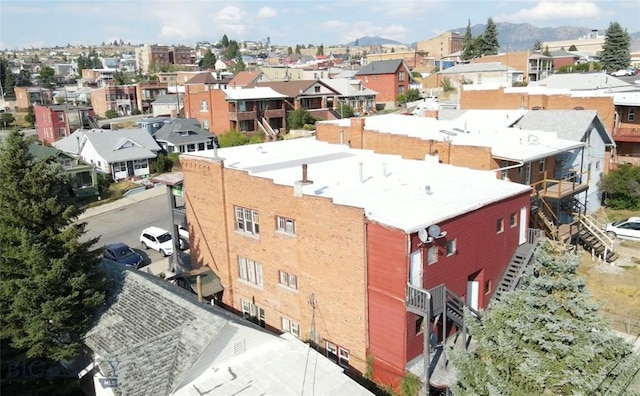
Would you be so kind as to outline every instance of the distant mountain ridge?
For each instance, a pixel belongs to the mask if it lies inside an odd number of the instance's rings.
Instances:
[[[539,28],[527,23],[523,23],[515,24],[506,22],[496,23],[498,34],[498,39],[500,46],[500,50],[504,52],[532,49],[536,41],[547,42],[551,41],[572,40],[576,40],[592,32],[592,28],[573,26],[562,26],[554,28],[550,27]],[[356,46],[356,40],[359,46],[368,46],[375,45],[394,44],[398,45],[405,44],[397,41],[375,36],[365,36],[344,45],[349,46]],[[631,39],[631,51],[640,49],[640,32],[630,33]],[[476,24],[471,27],[471,33],[475,37],[483,33],[486,28],[486,24]],[[448,30],[451,32],[457,32],[461,35],[465,34],[467,26]],[[407,45],[413,48],[417,46],[416,42]],[[605,29],[599,30],[603,35]],[[427,40],[431,37],[422,39]]]

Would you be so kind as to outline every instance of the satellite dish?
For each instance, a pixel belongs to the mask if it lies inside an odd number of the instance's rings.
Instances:
[[[428,236],[435,238],[439,237],[441,234],[441,229],[438,225],[434,224],[434,225],[429,226],[428,231]]]
[[[429,235],[426,229],[422,228],[424,229],[420,229],[418,233],[418,236],[421,242],[426,243],[427,243],[429,239]]]

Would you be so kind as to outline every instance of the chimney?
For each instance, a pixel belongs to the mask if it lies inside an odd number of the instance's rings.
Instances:
[[[341,145],[344,144],[344,130],[340,130],[340,143]]]
[[[303,187],[307,185],[313,184],[313,181],[309,180],[308,177],[308,165],[306,164],[302,164],[302,180],[294,182],[294,197],[298,197],[299,198],[303,196]]]
[[[196,287],[198,302],[202,303],[203,301],[203,291],[202,284],[201,275],[197,275],[196,280]]]

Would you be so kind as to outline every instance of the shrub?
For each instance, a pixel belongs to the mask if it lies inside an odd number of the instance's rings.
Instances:
[[[449,77],[444,77],[441,82],[441,86],[445,92],[455,91],[453,90],[455,90]]]
[[[288,118],[288,124],[290,129],[297,129],[301,128],[306,124],[314,124],[316,120],[306,109],[301,108],[290,112]],[[345,104],[345,108],[347,107]]]
[[[138,115],[142,114],[142,111],[136,108],[134,110],[133,108],[132,115]]]
[[[105,112],[105,117],[108,119],[110,119],[118,117],[118,115],[117,111],[110,109]]]
[[[219,145],[221,148],[239,146],[247,144],[250,142],[250,138],[246,135],[236,130],[235,130],[220,134],[218,137]]]
[[[152,163],[151,168],[154,173],[163,173],[171,171],[173,164],[172,160],[167,154],[159,153],[155,161]]]

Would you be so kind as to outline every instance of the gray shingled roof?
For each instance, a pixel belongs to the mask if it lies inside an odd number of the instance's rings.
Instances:
[[[596,110],[530,110],[513,126],[523,129],[550,131],[558,132],[558,138],[577,141],[585,141],[585,135],[591,128],[595,127],[606,145],[614,145],[613,140],[599,118]]]
[[[195,119],[174,119],[169,122],[167,122],[159,129],[154,134],[154,138],[158,141],[163,141],[168,142],[176,146],[186,144],[200,143],[209,141],[215,137],[212,133],[200,127],[199,122]]]
[[[122,129],[112,130],[92,129],[90,130],[77,130],[69,136],[54,143],[55,147],[67,153],[76,155],[80,155],[83,147],[88,141],[94,148],[99,156],[109,163],[154,158],[158,155],[155,153],[161,149],[150,134],[145,129]]]
[[[356,74],[357,76],[364,75],[390,74],[395,73],[403,62],[403,60],[399,59],[395,59],[389,60],[374,61],[361,68]]]
[[[166,94],[160,96],[156,98],[156,100],[151,103],[152,107],[154,105],[172,105],[170,104],[176,105],[178,102],[178,96],[175,94]],[[182,95],[180,95],[180,100],[182,103]]]

